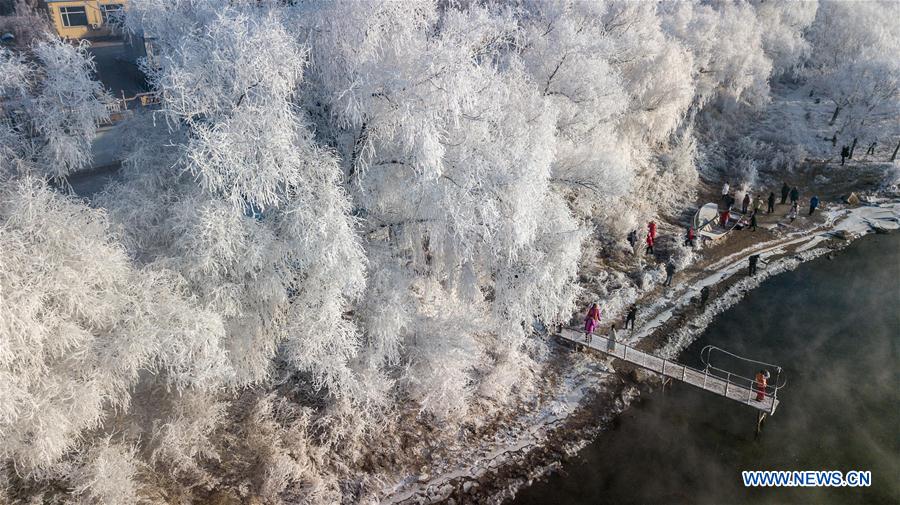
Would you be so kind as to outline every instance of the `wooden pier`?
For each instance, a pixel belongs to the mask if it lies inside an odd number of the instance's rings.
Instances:
[[[757,400],[756,381],[709,366],[703,371],[663,358],[652,355],[621,342],[615,342],[602,335],[593,335],[588,343],[583,332],[571,329],[563,329],[560,333],[560,337],[575,344],[585,346],[658,374],[665,378],[680,381],[704,390],[750,406],[766,414],[773,415],[779,403],[777,399],[778,386],[766,388],[766,392],[762,400]]]

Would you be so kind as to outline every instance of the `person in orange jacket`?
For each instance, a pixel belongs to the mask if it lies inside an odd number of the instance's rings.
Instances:
[[[756,401],[763,401],[765,397],[768,377],[770,379],[770,374],[768,370],[762,370],[756,373],[755,380],[755,387],[757,392]]]

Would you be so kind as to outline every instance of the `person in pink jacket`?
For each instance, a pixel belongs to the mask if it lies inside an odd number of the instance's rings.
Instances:
[[[593,333],[599,324],[600,322],[600,309],[598,304],[594,302],[591,306],[585,318],[585,340],[589,345]]]

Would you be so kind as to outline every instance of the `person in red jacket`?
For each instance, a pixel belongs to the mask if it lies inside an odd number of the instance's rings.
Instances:
[[[757,392],[756,401],[763,401],[766,393],[767,381],[770,376],[769,370],[761,370],[756,374],[755,379],[755,388]]]
[[[653,248],[654,244],[654,238],[652,234],[648,233],[647,238],[646,236],[647,251],[646,249],[647,254],[654,254]]]
[[[648,224],[649,235],[655,240],[657,233],[657,226],[655,222],[651,221]]]
[[[687,230],[685,244],[683,245],[687,246],[694,247],[695,236],[695,232],[693,226],[689,226]]]

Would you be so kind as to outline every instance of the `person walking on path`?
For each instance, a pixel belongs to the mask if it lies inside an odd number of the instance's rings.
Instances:
[[[842,147],[841,154],[841,165],[842,167],[845,163],[845,159],[849,157],[850,157],[850,151],[849,147],[845,145],[845,146]]]
[[[653,247],[654,245],[654,239],[652,234],[648,233],[646,238],[646,242],[647,246],[646,253],[649,254],[653,255],[654,253]]]
[[[751,203],[751,197],[749,192],[747,192],[744,197],[742,203],[742,209],[741,213],[746,214]]]
[[[818,196],[813,196],[810,201],[809,208],[809,215],[811,216],[819,205],[819,200]]]
[[[585,327],[584,325],[586,343],[590,344],[593,333],[600,322],[600,309],[598,304],[594,302],[591,306],[585,318]]]
[[[636,321],[637,308],[636,304],[632,304],[629,309],[626,318],[624,329],[628,329],[630,323],[632,331]]]
[[[790,194],[790,199],[792,204],[795,203],[799,200],[799,191],[797,187],[796,186],[791,189]]]
[[[874,151],[877,143],[876,141],[873,141],[868,148],[866,152],[867,155],[874,155]]]
[[[671,286],[674,275],[676,268],[674,262],[670,260],[666,265],[665,269],[667,276],[664,286]]]
[[[768,199],[767,213],[770,214],[774,212],[775,206],[775,196],[774,192],[770,192]]]
[[[683,245],[687,246],[694,247],[695,238],[695,234],[693,226],[689,226],[687,229],[685,244]]]
[[[770,377],[770,373],[766,370],[760,370],[755,377],[755,388],[757,392],[756,401],[763,401],[766,394],[767,382]]]
[[[757,211],[753,211],[751,215],[750,220],[750,229],[755,232],[757,229]]]
[[[782,205],[786,203],[790,190],[790,188],[785,181],[781,189],[781,203]]]

